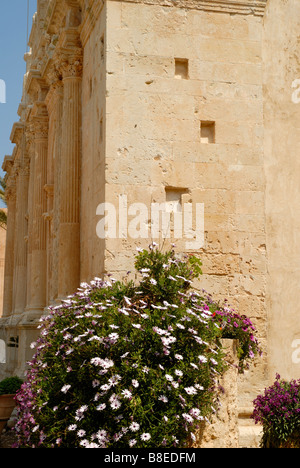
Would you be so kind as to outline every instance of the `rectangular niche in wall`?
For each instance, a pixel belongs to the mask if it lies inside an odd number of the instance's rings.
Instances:
[[[188,79],[188,59],[176,58],[175,59],[175,78],[180,79]]]
[[[104,134],[103,125],[103,117],[101,117],[100,124],[100,133],[99,131],[100,143],[104,142],[103,141],[103,132]]]
[[[182,226],[183,216],[183,196],[188,193],[188,189],[184,188],[172,187],[165,187],[166,195],[166,220],[168,220],[168,225],[165,226],[169,235],[164,236],[167,238],[177,239],[182,238],[182,232],[183,224]]]
[[[104,61],[105,49],[104,34],[103,34],[100,40],[100,55],[101,61]]]
[[[201,143],[204,143],[209,144],[215,143],[215,122],[211,121],[201,121],[200,126],[200,137]]]

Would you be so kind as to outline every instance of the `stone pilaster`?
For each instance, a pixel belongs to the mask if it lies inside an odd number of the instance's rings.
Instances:
[[[16,190],[15,177],[12,171],[12,157],[6,157],[2,168],[7,172],[6,191],[5,193],[7,206],[7,235],[6,239],[5,262],[4,287],[3,318],[7,318],[12,314],[13,294],[14,259],[15,233],[16,202]]]
[[[31,271],[30,294],[28,309],[28,321],[31,317],[40,316],[46,305],[46,299],[47,245],[46,241],[47,237],[46,224],[43,215],[47,209],[47,200],[44,188],[47,181],[47,166],[48,144],[48,116],[46,107],[43,102],[36,103],[32,120],[34,135],[34,163],[30,165],[33,170],[33,187],[30,188],[33,202],[31,206],[32,214],[31,212],[32,219],[30,227],[31,243]]]
[[[29,176],[28,199],[28,208],[26,217],[28,225],[27,236],[27,285],[26,283],[27,291],[27,309],[31,302],[31,273],[33,238],[33,203],[34,183],[35,165],[35,161],[34,140],[33,125],[28,122],[26,132],[27,151],[29,158]]]
[[[14,316],[13,323],[19,320],[19,315],[23,313],[26,306],[26,296],[27,290],[26,286],[27,268],[27,245],[26,241],[27,229],[27,219],[26,219],[28,200],[28,187],[29,173],[28,160],[26,152],[26,143],[25,126],[24,122],[20,121],[14,124],[11,134],[11,142],[15,143],[14,158],[14,168],[16,179],[16,213],[14,241],[14,262],[13,301],[12,308]]]
[[[49,136],[48,159],[47,184],[45,188],[47,195],[47,212],[45,218],[47,222],[47,272],[48,277],[47,284],[47,303],[53,303],[57,299],[58,293],[58,268],[59,214],[60,192],[60,176],[61,154],[61,135],[63,107],[63,85],[61,77],[52,61],[51,62],[45,72],[47,82],[49,86],[49,91],[45,102],[47,106],[49,118]]]
[[[58,284],[58,297],[62,298],[77,291],[80,281],[80,189],[81,167],[81,124],[82,52],[80,48],[75,47],[60,50],[60,70],[62,74],[64,90],[61,151],[60,180],[60,202],[59,249]]]
[[[21,153],[18,165],[18,180],[16,194],[17,217],[16,221],[15,230],[14,275],[13,296],[13,309],[15,314],[22,314],[24,311],[26,306],[27,286],[27,244],[26,240],[27,232],[27,221],[26,217],[28,209],[28,195],[29,173],[29,160],[23,152],[24,148],[20,148]],[[23,137],[25,140],[25,135]]]

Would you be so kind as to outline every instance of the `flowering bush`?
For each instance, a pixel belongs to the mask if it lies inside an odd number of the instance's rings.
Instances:
[[[249,361],[257,355],[261,355],[262,351],[260,347],[259,342],[255,335],[256,330],[253,324],[249,318],[243,315],[241,316],[237,313],[225,305],[221,310],[216,310],[213,315],[215,322],[219,324],[222,330],[222,334],[223,338],[230,338],[238,340],[239,345],[238,347],[239,371],[242,372],[249,367]]]
[[[280,379],[280,375],[277,374],[275,383],[264,391],[264,395],[259,395],[254,401],[254,407],[253,418],[256,424],[262,424],[263,428],[263,436],[261,442],[261,448],[300,448],[300,381],[293,380],[289,382]]]
[[[177,258],[173,250],[162,253],[151,244],[149,251],[143,250],[137,256],[135,265],[140,275],[140,282],[136,285],[131,281],[120,282],[110,277],[108,281],[97,278],[89,284],[82,284],[79,290],[60,305],[49,308],[49,314],[41,319],[41,332],[25,383],[17,397],[19,405],[19,414],[16,428],[19,447],[67,448],[144,447],[181,447],[186,445],[199,424],[216,410],[216,378],[227,369],[220,341],[223,332],[215,318],[218,309],[218,317],[221,310],[217,304],[191,289],[191,282],[201,274],[201,262],[193,256],[182,259]]]

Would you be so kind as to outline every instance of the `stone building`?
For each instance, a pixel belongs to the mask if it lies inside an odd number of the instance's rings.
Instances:
[[[18,112],[20,119],[13,127],[10,140],[16,144],[12,156],[5,156],[3,168],[6,172],[8,216],[3,316],[0,322],[0,338],[7,343],[5,365],[0,365],[0,374],[22,373],[31,354],[30,343],[35,339],[38,320],[48,306],[75,292],[80,283],[109,272],[119,277],[132,268],[136,247],[149,245],[152,220],[141,221],[139,235],[129,235],[130,221],[144,207],[151,211],[152,203],[166,203],[167,210],[181,213],[185,204],[194,207],[204,203],[204,245],[196,251],[204,262],[201,286],[220,300],[226,298],[238,311],[251,317],[258,328],[265,355],[239,381],[240,437],[255,440],[255,432],[249,420],[253,398],[279,373],[286,378],[300,378],[299,286],[299,163],[295,153],[299,147],[299,107],[292,97],[299,67],[299,39],[300,5],[298,0],[39,0],[29,41],[30,52],[26,54],[27,72],[24,78],[23,95]],[[114,208],[118,222],[106,236],[100,236],[104,202]],[[187,250],[184,235],[176,241],[178,250]]]

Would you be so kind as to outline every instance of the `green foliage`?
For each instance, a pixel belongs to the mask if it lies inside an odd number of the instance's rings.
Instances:
[[[222,330],[215,320],[216,312],[222,310],[211,298],[191,289],[192,281],[201,274],[201,263],[195,256],[178,258],[173,250],[162,254],[153,243],[148,251],[144,250],[137,255],[135,266],[140,277],[138,284],[117,281],[110,277],[108,282],[96,277],[90,284],[83,283],[78,291],[59,306],[49,308],[49,315],[43,318],[41,325],[41,335],[36,345],[36,353],[31,363],[31,369],[19,395],[19,419],[16,429],[21,447],[67,448],[114,447],[185,447],[201,423],[210,418],[212,412],[217,410],[217,378],[225,372],[227,365],[221,344]]]
[[[20,389],[23,382],[19,377],[15,376],[11,377],[9,377],[5,379],[0,382],[0,395],[7,395],[14,394]]]

